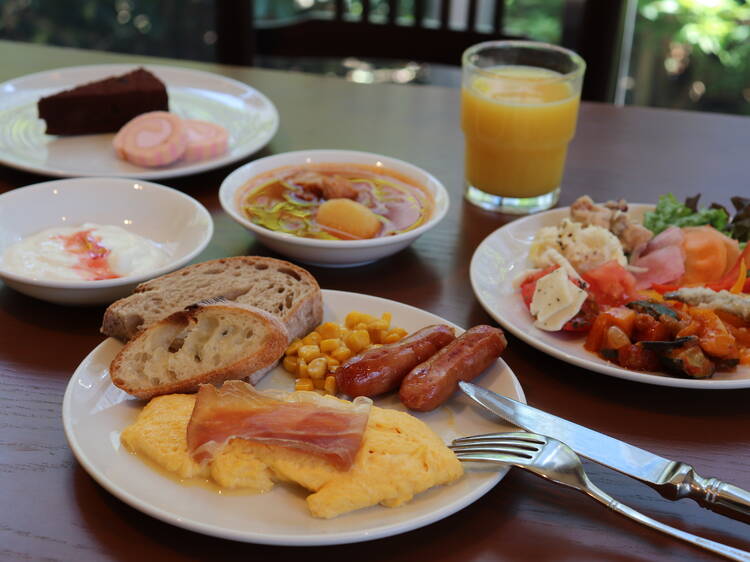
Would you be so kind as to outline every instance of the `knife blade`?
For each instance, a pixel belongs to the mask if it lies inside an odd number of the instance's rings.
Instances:
[[[480,405],[507,421],[528,431],[551,437],[565,443],[582,456],[644,482],[654,488],[664,497],[671,500],[691,498],[704,508],[750,524],[750,492],[715,478],[705,478],[699,475],[692,466],[682,462],[669,460],[635,446],[529,406],[470,383],[459,382],[461,390]]]

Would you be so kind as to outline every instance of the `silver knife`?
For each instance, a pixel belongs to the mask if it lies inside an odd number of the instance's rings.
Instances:
[[[750,492],[715,478],[703,478],[696,473],[693,467],[683,462],[671,461],[652,453],[511,399],[470,383],[459,382],[461,390],[478,403],[500,417],[525,430],[554,438],[565,443],[582,456],[642,481],[655,489],[664,497],[671,500],[690,498],[703,507],[750,524]]]

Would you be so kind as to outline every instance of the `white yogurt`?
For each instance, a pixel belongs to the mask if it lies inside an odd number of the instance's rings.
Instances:
[[[3,268],[8,271],[36,279],[81,281],[121,277],[141,274],[154,270],[168,261],[169,254],[155,242],[117,226],[86,223],[76,227],[58,227],[47,229],[26,238],[7,248],[3,256]]]

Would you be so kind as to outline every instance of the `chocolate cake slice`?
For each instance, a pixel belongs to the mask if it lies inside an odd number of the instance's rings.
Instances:
[[[41,99],[37,103],[39,116],[46,121],[46,133],[60,135],[92,134],[118,131],[122,126],[134,117],[146,112],[161,110],[168,111],[168,98],[165,85],[150,72],[140,67],[132,72],[84,84]]]

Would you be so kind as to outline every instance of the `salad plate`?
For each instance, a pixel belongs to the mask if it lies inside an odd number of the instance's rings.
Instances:
[[[135,420],[145,402],[133,398],[111,384],[108,369],[110,362],[123,344],[111,338],[102,342],[81,363],[70,380],[63,401],[63,419],[66,436],[74,454],[85,470],[102,486],[121,500],[149,515],[174,525],[204,534],[245,542],[280,545],[324,545],[360,542],[403,533],[438,521],[473,503],[499,482],[507,472],[508,467],[466,466],[465,475],[453,484],[433,488],[416,496],[405,505],[395,508],[376,506],[355,511],[329,520],[315,519],[309,513],[301,488],[278,485],[264,495],[236,492],[222,494],[201,485],[186,485],[154,468],[126,450],[120,443],[120,433]],[[323,290],[324,320],[342,322],[349,311],[356,310],[375,315],[391,311],[394,324],[410,332],[434,323],[452,324],[433,314],[401,303],[361,294]],[[445,405],[431,412],[414,414],[432,428],[446,443],[459,436],[513,430],[511,426],[473,406],[470,398],[458,392]],[[474,381],[478,384],[525,403],[523,390],[512,371],[501,358]],[[278,366],[262,380],[258,387],[293,391],[294,377]],[[375,400],[377,406],[405,410],[395,393]]]
[[[279,116],[274,104],[264,95],[247,84],[208,72],[160,65],[141,65],[163,81],[168,90],[170,111],[184,118],[209,121],[226,128],[229,134],[228,149],[224,154],[210,159],[193,162],[178,162],[162,168],[144,168],[119,159],[112,147],[114,133],[91,135],[56,136],[45,134],[45,122],[38,118],[36,103],[41,98],[89,82],[129,72],[140,66],[133,64],[107,64],[64,68],[20,77],[0,84],[0,163],[22,170],[57,177],[91,176],[128,177],[143,179],[156,179],[184,176],[214,169],[242,159],[256,152],[269,142],[278,128]]]
[[[515,336],[543,352],[571,364],[598,373],[638,382],[663,386],[714,390],[723,389],[750,388],[750,368],[741,366],[732,372],[718,372],[709,379],[694,379],[680,378],[658,373],[632,371],[615,365],[584,349],[585,336],[569,333],[544,331],[536,328],[514,282],[528,269],[527,258],[534,236],[540,228],[558,225],[563,218],[569,217],[569,208],[565,207],[522,218],[505,225],[492,233],[478,246],[473,255],[470,267],[471,284],[476,297],[490,316]],[[654,209],[653,205],[629,204],[630,216],[640,222],[645,212]]]

